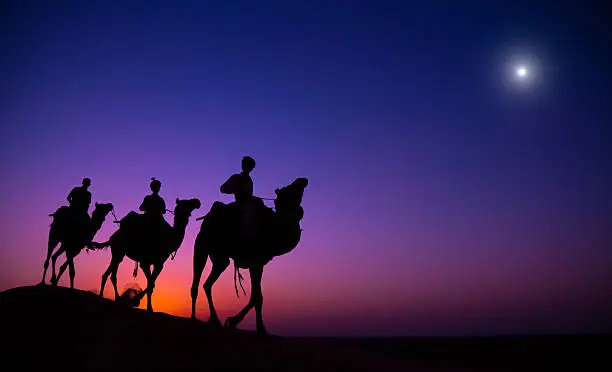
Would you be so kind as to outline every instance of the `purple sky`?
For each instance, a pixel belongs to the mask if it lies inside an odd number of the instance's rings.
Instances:
[[[0,100],[0,154],[2,161],[0,290],[38,283],[42,270],[51,211],[65,203],[66,194],[85,177],[92,178],[93,201],[113,203],[120,217],[139,207],[152,176],[162,180],[161,194],[170,208],[176,198],[198,197],[204,203],[197,216],[204,214],[215,200],[232,201],[218,190],[227,177],[239,170],[242,155],[252,155],[258,163],[253,173],[255,194],[269,198],[275,189],[303,176],[311,180],[304,196],[303,240],[295,251],[268,264],[264,274],[265,318],[271,332],[307,335],[380,335],[481,334],[540,332],[587,332],[612,330],[612,164],[610,27],[597,9],[510,2],[397,2],[360,1],[348,3],[315,1],[203,2],[86,1],[8,1],[0,13]],[[200,224],[192,220],[176,259],[168,263],[156,286],[156,310],[188,315],[193,243]],[[98,288],[101,274],[111,258],[109,251],[80,255],[76,261],[76,286],[86,290]],[[222,317],[237,311],[246,300],[235,298],[230,270],[221,277],[216,294]],[[527,59],[537,74],[529,86],[510,80],[507,69],[515,59]],[[119,273],[120,287],[131,282],[132,261],[126,259]],[[107,220],[96,240],[104,240],[117,228]],[[206,302],[201,292],[198,317],[208,318]]]

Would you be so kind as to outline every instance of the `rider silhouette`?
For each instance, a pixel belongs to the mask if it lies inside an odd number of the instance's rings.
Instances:
[[[143,212],[145,223],[153,230],[147,230],[152,232],[156,239],[161,239],[164,235],[162,234],[170,228],[170,226],[164,218],[163,216],[166,212],[166,205],[164,199],[159,194],[161,182],[153,177],[150,186],[152,193],[146,196],[138,209]]]
[[[87,190],[91,183],[91,180],[88,178],[83,178],[82,182],[82,186],[78,186],[73,188],[67,196],[67,200],[70,204],[70,208],[77,212],[87,214],[91,201],[91,193]]]
[[[161,182],[153,177],[150,186],[152,194],[145,196],[145,197],[139,208],[140,211],[144,212],[145,215],[150,216],[154,218],[159,218],[163,219],[163,216],[166,212],[166,207],[164,199],[158,195],[161,187]]]
[[[220,188],[221,193],[234,195],[236,203],[240,205],[243,204],[251,199],[253,195],[253,182],[250,176],[250,172],[255,168],[255,160],[248,156],[242,158],[242,172],[237,174],[233,174]]]
[[[81,186],[74,187],[70,192],[66,198],[69,203],[69,207],[61,207],[52,215],[61,216],[78,231],[85,231],[81,229],[87,228],[90,221],[90,217],[88,211],[92,198],[91,193],[86,189],[91,185],[91,180],[88,178],[83,178]]]
[[[232,216],[238,217],[238,222],[241,227],[241,232],[251,235],[255,233],[256,214],[259,207],[265,207],[260,199],[253,196],[253,182],[250,176],[250,172],[254,169],[256,164],[254,159],[248,155],[242,158],[242,172],[232,175],[220,188],[220,192],[226,194],[233,194],[235,197],[235,202],[229,204],[228,208]]]

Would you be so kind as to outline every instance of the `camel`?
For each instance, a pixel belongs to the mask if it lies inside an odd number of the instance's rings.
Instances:
[[[193,278],[191,290],[192,306],[191,319],[196,320],[196,304],[201,276],[209,256],[212,261],[212,269],[203,286],[208,301],[210,317],[207,323],[220,328],[221,323],[215,309],[212,296],[212,286],[229,265],[231,258],[234,262],[235,269],[234,282],[240,268],[248,269],[251,283],[251,292],[248,304],[235,316],[227,318],[225,326],[234,330],[254,306],[256,311],[256,331],[259,336],[269,336],[263,321],[262,310],[263,298],[261,283],[264,266],[275,257],[289,253],[299,244],[301,233],[300,222],[303,216],[301,203],[304,190],[308,183],[307,178],[298,178],[291,184],[283,188],[275,190],[275,211],[262,205],[262,211],[260,215],[258,232],[252,237],[242,236],[235,230],[234,220],[227,213],[227,205],[218,201],[213,204],[210,210],[204,217],[194,245]]]
[[[156,280],[163,268],[165,261],[178,250],[184,238],[186,228],[192,212],[202,206],[198,198],[181,200],[177,198],[174,212],[174,222],[173,226],[166,224],[168,229],[159,231],[159,235],[152,231],[146,221],[147,216],[131,211],[121,220],[119,229],[112,235],[108,241],[102,243],[92,242],[93,249],[102,249],[110,246],[112,255],[111,261],[107,269],[102,276],[100,296],[103,296],[105,285],[109,275],[114,288],[116,302],[120,297],[117,287],[117,272],[120,264],[125,256],[135,261],[136,265],[134,272],[136,278],[139,264],[147,280],[147,288],[133,298],[133,304],[137,305],[145,294],[147,295],[147,310],[153,312],[151,298]]]
[[[101,227],[106,217],[113,209],[112,203],[95,203],[95,208],[90,219],[82,221],[75,221],[70,207],[64,206],[60,207],[56,212],[49,215],[54,218],[50,228],[48,240],[48,250],[44,266],[43,275],[40,284],[45,284],[45,280],[50,258],[52,259],[52,273],[51,284],[56,286],[60,278],[67,266],[69,266],[70,284],[70,288],[74,288],[74,280],[75,274],[74,263],[74,259],[92,240]],[[59,275],[56,276],[55,267],[57,258],[66,251],[66,261],[60,268]],[[51,256],[56,246],[61,243],[60,248]]]

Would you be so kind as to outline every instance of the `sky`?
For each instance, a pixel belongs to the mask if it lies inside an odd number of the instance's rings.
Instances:
[[[258,164],[252,174],[256,196],[271,197],[274,190],[304,176],[310,181],[303,198],[302,240],[295,250],[268,263],[263,276],[264,316],[268,330],[276,334],[310,336],[392,336],[487,335],[529,333],[575,333],[612,331],[612,216],[612,68],[612,22],[603,10],[588,2],[490,1],[131,1],[6,1],[0,12],[0,149],[2,177],[0,191],[0,290],[39,283],[41,279],[51,212],[66,202],[67,193],[85,177],[91,177],[93,202],[112,202],[119,217],[139,208],[152,176],[162,181],[161,195],[171,209],[176,198],[200,198],[202,207],[193,217],[205,214],[215,200],[230,202],[233,197],[219,193],[220,184],[240,169],[240,157],[250,154]],[[189,316],[193,245],[200,223],[192,218],[176,258],[166,263],[153,295],[154,310]],[[82,252],[76,259],[76,288],[97,291],[111,252]],[[231,266],[215,286],[215,300],[222,320],[246,305],[247,298],[234,295]],[[119,290],[134,283],[145,286],[144,275],[132,279],[133,261],[125,259],[119,271]],[[95,238],[103,242],[117,229],[109,217]],[[201,290],[197,317],[206,321],[209,312]],[[518,79],[514,71],[522,63],[528,68],[528,79]],[[243,327],[254,329],[254,314],[250,314]],[[110,282],[104,296],[112,297]],[[66,274],[59,285],[70,284]]]

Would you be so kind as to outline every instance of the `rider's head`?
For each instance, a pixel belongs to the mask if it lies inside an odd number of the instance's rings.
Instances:
[[[252,157],[248,156],[244,156],[242,160],[242,170],[247,173],[250,173],[255,167],[255,161]]]
[[[160,190],[161,186],[161,182],[158,180],[154,178],[152,178],[152,180],[150,184],[150,188],[154,193],[158,193]]]
[[[82,185],[86,188],[90,186],[91,184],[91,180],[88,178],[83,178],[82,183]]]

